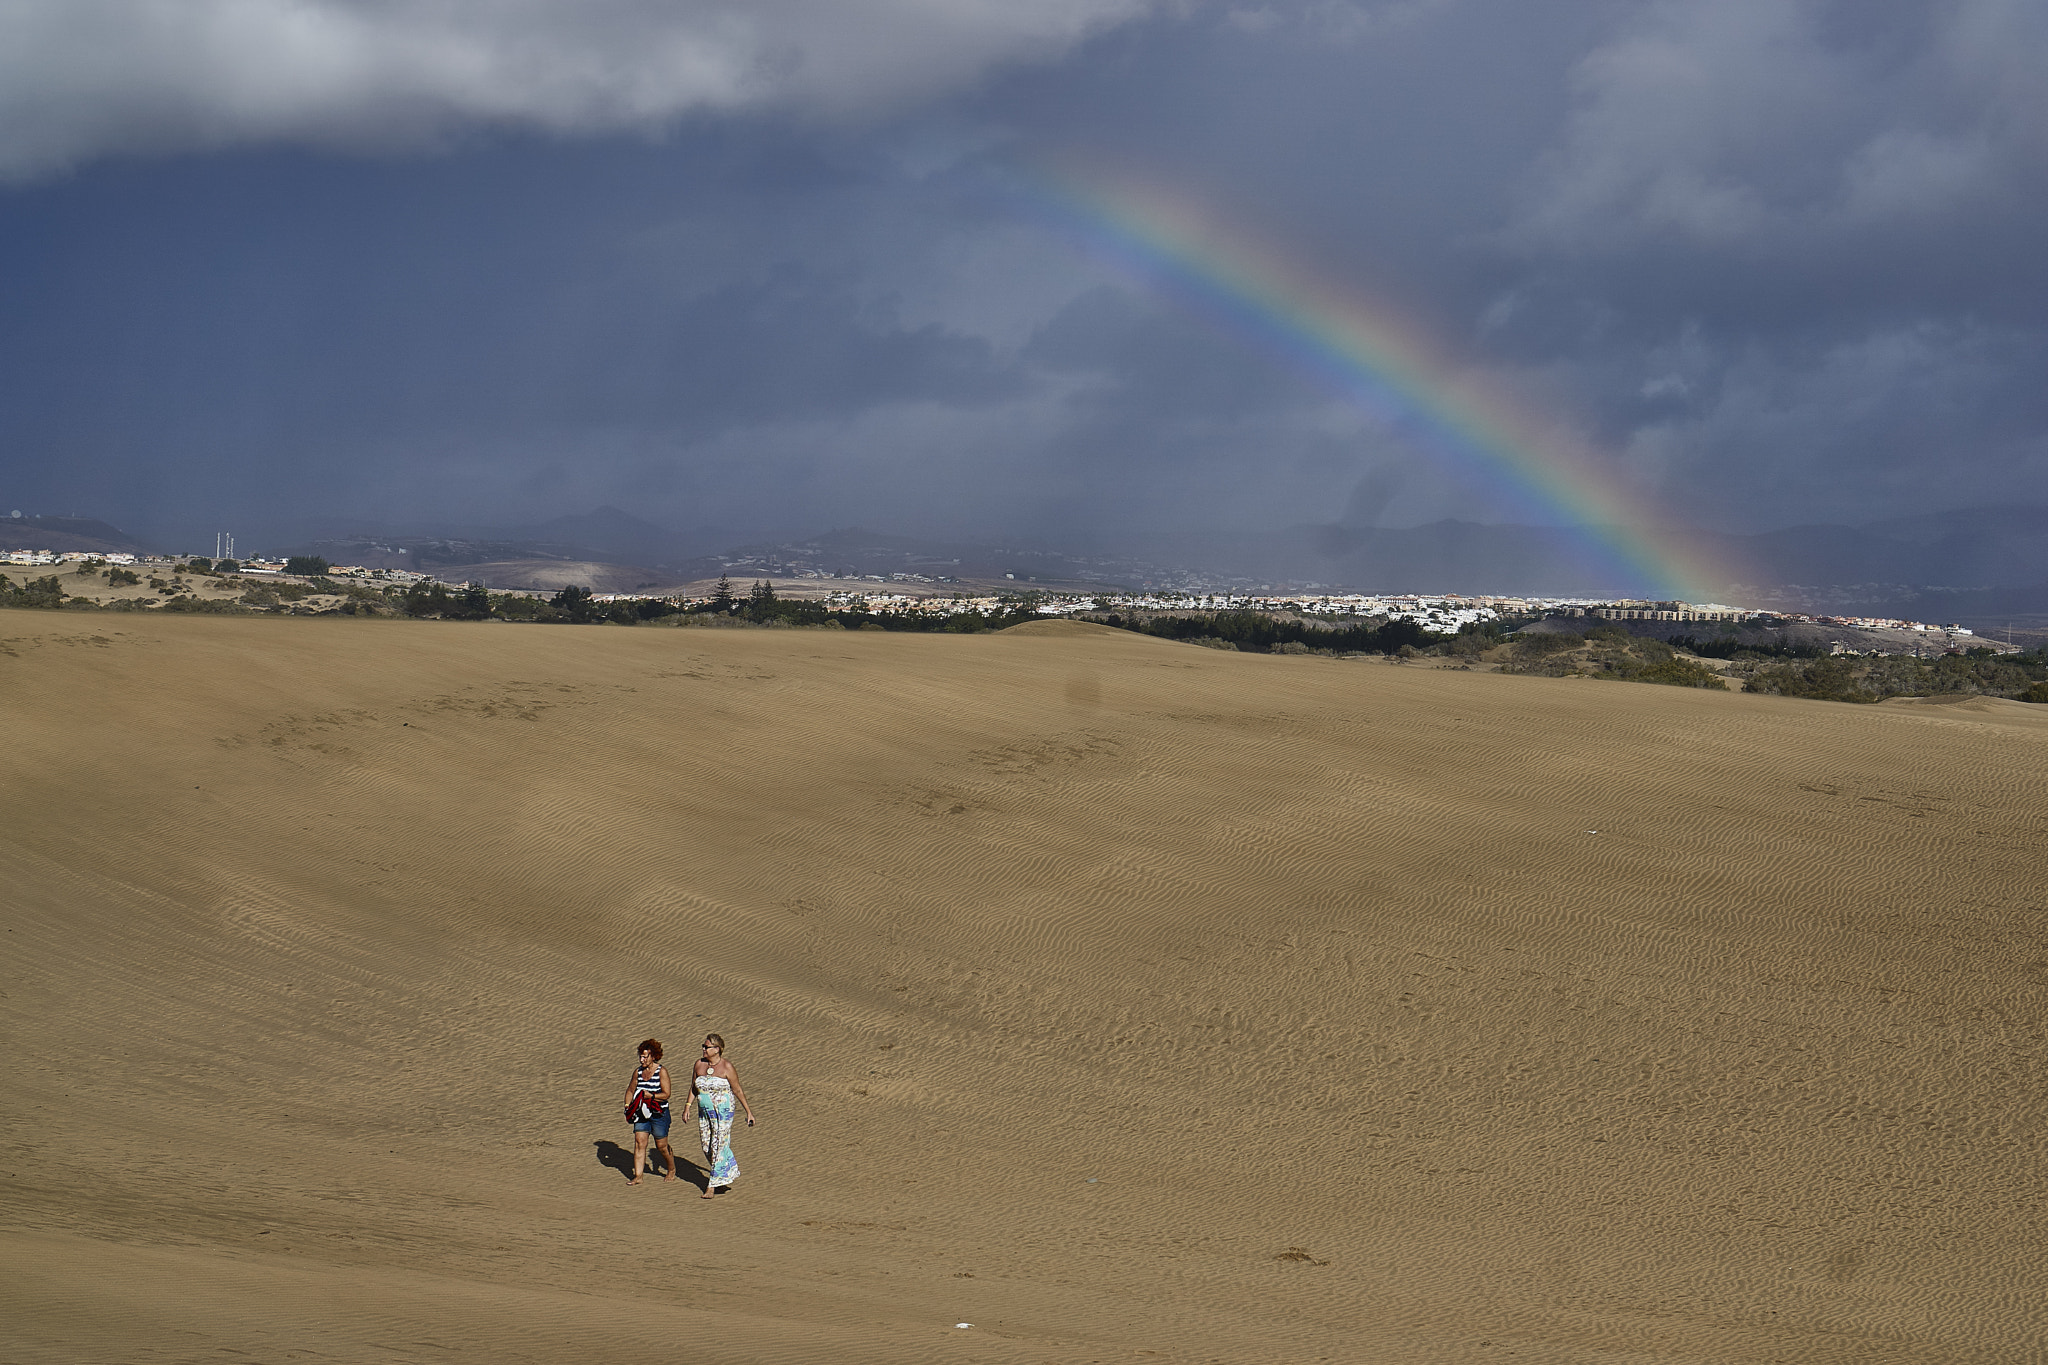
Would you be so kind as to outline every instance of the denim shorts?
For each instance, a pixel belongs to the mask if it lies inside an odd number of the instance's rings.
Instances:
[[[643,1119],[635,1122],[632,1129],[636,1132],[651,1132],[654,1137],[663,1139],[667,1138],[670,1132],[672,1115],[665,1109],[650,1119]]]

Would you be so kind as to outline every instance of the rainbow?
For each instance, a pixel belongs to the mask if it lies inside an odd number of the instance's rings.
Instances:
[[[1660,526],[1668,521],[1615,470],[1612,463],[1557,420],[1453,359],[1416,324],[1391,307],[1364,300],[1353,286],[1317,276],[1243,232],[1232,231],[1185,202],[1122,177],[1092,176],[1064,168],[1035,170],[1027,202],[1092,256],[1182,304],[1278,363],[1312,380],[1446,463],[1575,532],[1585,552],[1609,574],[1656,598],[1699,601],[1729,576]]]

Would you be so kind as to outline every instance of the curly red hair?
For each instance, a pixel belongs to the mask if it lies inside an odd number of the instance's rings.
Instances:
[[[661,1061],[663,1054],[663,1047],[658,1039],[649,1038],[642,1041],[636,1050],[649,1053],[656,1062]]]

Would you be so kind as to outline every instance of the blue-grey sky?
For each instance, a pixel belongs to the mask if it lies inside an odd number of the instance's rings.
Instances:
[[[1391,300],[1484,380],[1582,435],[1671,517],[1731,531],[2048,499],[2048,8],[2033,0],[1545,0],[1032,0],[585,0],[185,0],[0,0],[0,509],[101,515],[158,539],[208,546],[220,526],[258,537],[304,523],[519,524],[608,504],[720,538],[859,525],[901,533],[1110,544],[1123,534],[1534,517],[1537,513],[1116,267],[1032,210],[1025,167],[1078,153],[1207,207],[1313,273]]]

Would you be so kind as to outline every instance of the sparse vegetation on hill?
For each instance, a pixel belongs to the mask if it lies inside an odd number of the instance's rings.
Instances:
[[[1700,657],[1724,660],[1771,658],[1788,659],[1812,659],[1830,657],[1832,651],[1826,645],[1794,644],[1745,640],[1733,634],[1703,640],[1691,635],[1672,636],[1667,642],[1679,649]]]
[[[1901,696],[1980,695],[2048,702],[2048,651],[2008,656],[1983,648],[1933,659],[1893,656],[1866,657],[1847,655],[1752,665],[1743,687],[1747,692],[1866,704]]]
[[[204,598],[182,595],[164,601],[162,611],[208,614],[245,614],[248,609],[235,599],[215,598]]]
[[[1519,637],[1507,647],[1507,656],[1502,662],[1502,671],[1552,677],[1579,676],[1726,691],[1726,684],[1717,672],[1659,639],[1635,636],[1618,627],[1597,627],[1583,635],[1560,632]]]

